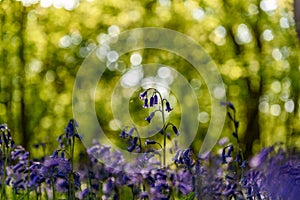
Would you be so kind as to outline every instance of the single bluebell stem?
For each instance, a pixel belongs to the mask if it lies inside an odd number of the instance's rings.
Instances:
[[[71,171],[69,175],[69,199],[75,199],[75,180],[73,172],[74,168],[74,157],[75,141],[75,135],[74,133],[71,139],[71,144],[70,148],[71,156],[70,154],[71,167]],[[76,131],[75,124],[74,126],[74,130]]]
[[[5,159],[4,162],[3,174],[1,182],[2,183],[1,186],[2,190],[1,188],[1,200],[3,199],[7,199],[6,190],[6,183],[5,183],[7,175],[7,171],[6,169],[8,162],[8,158],[10,154],[10,147],[8,145],[2,144],[2,150],[4,154]],[[6,137],[4,131],[2,135],[4,137]]]
[[[167,134],[166,132],[167,126],[165,118],[164,100],[167,104],[169,102],[165,99],[163,99],[161,94],[157,89],[153,88],[148,88],[147,90],[143,92],[140,96],[142,98],[146,97],[147,99],[147,93],[149,90],[153,90],[155,94],[158,94],[160,99],[161,107],[161,111],[160,109],[157,111],[160,111],[162,115],[162,125],[163,123],[162,133],[164,138],[163,139],[163,167],[165,170],[166,166],[166,144]]]
[[[49,200],[48,194],[45,186],[44,190],[45,198],[47,200]]]
[[[233,122],[234,126],[234,136],[237,140],[238,151],[240,152],[241,158],[241,162],[245,161],[244,160],[244,157],[242,148],[240,146],[239,134],[238,131],[239,123],[236,119],[236,110],[233,105],[233,104],[229,102],[230,103],[226,103],[225,105],[230,108],[233,112],[233,118],[229,111],[228,110],[228,115],[231,121]],[[240,167],[242,168],[241,171],[240,179],[242,179],[244,175],[244,167]],[[236,164],[237,169],[240,168],[239,164],[237,161]]]
[[[142,145],[140,135],[136,127],[135,126],[134,124],[133,126],[135,131],[136,131],[138,137],[140,148],[141,153],[142,151]]]
[[[38,190],[36,188],[35,190],[36,200],[40,199],[39,198]]]
[[[7,155],[7,151],[4,144],[3,146],[2,144],[2,150],[4,154],[5,157],[4,164],[3,174],[1,184],[1,200],[6,199],[6,186],[5,182],[6,178],[6,169],[8,156]]]
[[[52,199],[56,200],[54,199],[56,199],[55,192],[55,187],[54,180],[53,176],[51,176],[51,180],[52,192]]]
[[[163,144],[163,167],[166,168],[166,139],[167,137],[165,123],[164,107],[163,100],[165,99],[162,99],[160,92],[159,95],[161,99],[162,113],[161,111],[162,115],[163,131],[163,137],[164,135]]]
[[[237,143],[239,151],[241,152],[241,156],[242,162],[244,161],[244,157],[243,152],[240,146],[240,143],[238,135],[238,125],[235,124],[239,122],[236,120],[236,111],[234,108],[233,112],[234,111],[233,121],[234,125],[234,129],[236,134]],[[242,167],[241,171],[241,175],[240,179],[242,179],[244,175],[244,168]],[[239,165],[239,163],[236,164]]]
[[[29,198],[30,196],[30,190],[28,186],[26,190],[27,190],[26,193],[27,191],[26,197],[27,195],[27,200],[31,199]],[[30,171],[29,169],[27,176],[28,182],[30,181]],[[27,163],[27,168],[29,168],[29,163]]]
[[[166,136],[167,138],[166,131],[165,119],[164,110],[164,103],[165,99],[163,99],[159,91],[154,88],[150,88],[146,90],[148,90],[153,89],[155,93],[157,93],[159,96],[161,104],[161,109],[162,119],[163,129],[162,127],[163,134],[163,138],[164,136],[163,141],[163,167],[166,168]]]
[[[12,191],[13,199],[13,200],[17,200],[16,192],[14,188]]]

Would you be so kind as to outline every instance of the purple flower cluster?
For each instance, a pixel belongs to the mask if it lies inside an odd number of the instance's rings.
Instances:
[[[97,142],[96,144],[87,150],[89,158],[89,162],[87,166],[82,166],[81,176],[82,174],[82,182],[88,182],[87,188],[85,188],[79,196],[85,198],[89,196],[98,199],[100,198],[105,199],[118,199],[123,189],[129,189],[133,199],[170,199],[173,194],[184,196],[193,191],[192,182],[192,177],[188,170],[183,168],[173,168],[169,167],[166,169],[161,169],[161,163],[154,158],[156,152],[150,153],[148,152],[143,154],[137,159],[135,163],[126,163],[123,155],[119,152],[114,152],[107,146]],[[130,171],[131,168],[136,168],[137,166],[140,168],[139,172]]]
[[[177,150],[173,158],[173,164],[166,166],[162,159],[160,151],[155,148],[144,150],[144,145],[149,146],[158,145],[161,149],[166,150],[164,146],[153,140],[147,138],[143,146],[136,128],[126,128],[121,132],[120,137],[128,142],[128,152],[136,152],[140,154],[133,163],[127,162],[123,154],[117,151],[113,151],[111,147],[96,141],[84,154],[79,156],[83,162],[75,162],[74,150],[77,142],[81,143],[81,137],[77,131],[78,123],[74,120],[70,120],[66,127],[65,132],[58,137],[59,147],[53,151],[52,155],[46,156],[39,159],[33,159],[28,151],[21,146],[15,144],[10,132],[6,125],[0,125],[0,172],[1,188],[0,199],[33,199],[140,199],[159,200],[178,199],[247,199],[252,200],[259,199],[297,199],[300,192],[300,154],[296,150],[292,151],[285,149],[283,145],[279,144],[263,149],[249,160],[244,159],[242,150],[239,146],[238,131],[238,123],[235,117],[235,107],[230,103],[224,103],[234,114],[227,114],[234,124],[234,131],[235,143],[231,143],[226,139],[220,139],[218,150],[202,155],[195,154],[191,148],[183,149],[176,147]],[[157,97],[160,95],[155,89],[148,101],[148,92],[140,94],[144,101],[144,107],[160,105],[159,112],[170,112],[172,109],[168,101]],[[178,129],[171,123],[165,122],[161,132],[167,138],[166,128],[170,125],[175,134],[179,133]],[[45,143],[41,143],[41,147],[45,148]],[[164,110],[162,104],[167,107]]]
[[[50,156],[43,157],[42,159],[30,159],[30,153],[21,146],[15,145],[8,129],[5,125],[1,125],[0,129],[1,131],[0,149],[1,183],[1,198],[5,199],[9,197],[6,190],[6,186],[12,188],[12,196],[21,195],[25,195],[29,196],[31,192],[35,192],[38,199],[39,198],[51,196],[54,200],[56,193],[67,193],[67,197],[71,199],[75,191],[79,190],[81,186],[80,181],[80,175],[73,170],[72,161],[72,156],[66,157],[65,154],[67,153],[70,155],[68,151],[68,146],[72,146],[72,141],[67,142],[67,145],[59,145],[64,148],[59,148]],[[72,132],[75,133],[71,126],[75,120],[71,120],[68,124],[65,133],[59,138],[68,138],[72,137]],[[46,190],[46,195],[41,193]]]

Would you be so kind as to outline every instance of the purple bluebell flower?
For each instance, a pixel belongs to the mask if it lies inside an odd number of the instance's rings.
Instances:
[[[125,139],[127,136],[126,130],[124,129],[123,129],[120,135],[121,138]]]
[[[150,97],[150,107],[153,107],[154,105],[154,97],[152,97],[154,96]]]
[[[188,170],[182,169],[179,168],[174,174],[173,183],[174,187],[178,189],[178,190],[181,194],[186,195],[193,191],[194,190],[193,179],[193,174],[191,174]]]
[[[68,191],[69,187],[69,182],[68,184],[67,180],[60,178],[59,177],[56,181],[55,186],[56,186],[56,190],[61,193],[66,193]]]
[[[171,108],[170,104],[166,99],[166,109],[164,109],[168,112],[169,112],[173,110],[173,108]]]
[[[232,153],[234,149],[233,145],[229,145],[228,148],[227,157],[231,157],[231,153]]]
[[[133,144],[127,148],[128,153],[129,152],[131,152],[136,148],[136,144]]]
[[[14,173],[21,168],[24,167],[24,163],[23,162],[19,162],[21,163],[17,163],[15,166],[14,165],[12,169]]]
[[[3,143],[6,149],[11,148],[13,148],[15,144],[13,139],[12,139],[10,131],[5,124],[0,126],[3,127],[0,130],[1,131],[0,138],[0,142],[1,142],[0,144],[3,145]]]
[[[55,150],[50,157],[51,158],[57,158],[58,156],[58,152],[59,151]]]
[[[77,126],[78,128],[78,124],[76,120],[75,119],[71,119],[68,124],[66,128],[65,129],[66,138],[70,138],[70,137],[74,136],[74,135],[76,131],[75,130]]]
[[[79,193],[79,199],[85,199],[89,196],[91,192],[89,188],[85,188],[84,190]]]
[[[235,109],[234,105],[230,102],[222,102],[224,101],[220,102],[220,105],[229,107],[231,109],[234,111],[235,111]]]
[[[163,179],[159,180],[156,180],[153,186],[150,190],[154,199],[162,199],[166,200],[170,198],[170,192],[171,190],[169,185],[167,181]]]
[[[237,156],[236,154],[236,159],[235,160],[238,164],[242,164],[243,161],[242,154],[241,150],[239,150]]]
[[[149,116],[146,118],[145,119],[149,124],[150,122],[154,116],[155,115],[155,111],[153,112],[151,112]]]
[[[19,159],[19,157],[23,155],[25,153],[25,149],[21,146],[20,145],[16,146],[13,150],[12,152],[11,150],[11,158],[14,160]]]
[[[218,143],[221,147],[222,146],[228,143],[228,137],[224,137],[222,138],[218,141]]]
[[[148,108],[149,107],[148,104],[148,98],[145,98],[144,101],[144,105],[143,106],[144,108]]]
[[[192,157],[192,152],[190,148],[188,148],[184,150],[178,150],[176,153],[175,158],[174,156],[173,160],[175,163],[176,164],[183,165],[187,168],[189,168],[193,167],[195,163],[194,162],[193,158]]]
[[[250,160],[249,164],[250,166],[255,168],[256,167],[257,167],[265,161],[270,153],[273,151],[273,147],[268,147],[270,148],[264,148],[255,156]]]
[[[154,97],[153,102],[153,104],[156,105],[158,104],[158,98],[157,94],[154,94],[153,99]]]
[[[147,96],[147,92],[149,92],[147,90],[141,93],[140,94],[140,98],[143,99]]]
[[[133,133],[135,129],[134,127],[130,129],[127,134],[130,136],[132,136]]]
[[[156,141],[152,140],[146,139],[145,144],[148,145],[156,144]]]
[[[172,127],[173,131],[176,135],[177,136],[179,136],[179,132],[176,126],[173,125]]]
[[[114,185],[115,183],[114,178],[109,178],[103,185],[102,192],[103,190],[104,195],[109,196],[114,188],[115,187]]]
[[[57,158],[46,158],[40,170],[40,173],[46,178],[59,177],[67,179],[71,170],[71,165],[69,161],[61,158],[59,157],[55,157]]]

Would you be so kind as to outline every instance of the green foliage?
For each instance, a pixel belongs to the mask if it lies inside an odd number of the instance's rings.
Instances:
[[[240,126],[241,139],[245,144],[246,154],[251,154],[253,145],[254,151],[265,145],[269,145],[281,140],[288,144],[299,145],[299,141],[294,138],[300,133],[299,118],[299,96],[300,92],[299,73],[299,49],[292,12],[292,1],[278,1],[276,10],[264,11],[258,1],[223,1],[219,0],[185,1],[130,1],[120,0],[80,1],[77,6],[59,5],[52,5],[46,8],[40,3],[22,5],[22,1],[1,0],[0,5],[0,123],[7,122],[15,134],[17,142],[22,141],[25,146],[29,147],[36,141],[53,141],[60,133],[66,119],[72,118],[72,90],[77,71],[85,57],[99,42],[100,34],[106,34],[109,27],[116,25],[122,31],[139,27],[166,27],[188,35],[198,42],[210,55],[219,68],[227,89],[227,98],[234,103],[239,111],[237,118],[244,122]],[[155,62],[173,66],[191,82],[198,80],[197,93],[200,109],[210,114],[210,100],[208,91],[202,79],[194,74],[191,66],[180,57],[164,51],[142,50],[143,63]],[[101,91],[97,91],[98,97],[96,104],[98,117],[105,130],[117,136],[119,132],[111,129],[109,122],[113,119],[109,104],[111,92],[118,78],[112,74],[102,83]],[[200,123],[198,137],[202,139],[210,122]],[[127,68],[130,64],[128,54],[121,58]],[[174,116],[180,116],[179,111],[174,111]],[[228,135],[229,129],[225,129],[224,134]],[[196,142],[195,147],[200,145]]]
[[[190,193],[185,197],[181,199],[183,200],[193,200],[195,198],[195,194],[196,193],[192,192]]]

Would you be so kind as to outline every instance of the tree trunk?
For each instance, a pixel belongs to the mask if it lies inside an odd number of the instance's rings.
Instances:
[[[20,103],[21,111],[20,116],[21,114],[21,119],[22,139],[22,144],[24,148],[28,149],[28,144],[30,139],[29,137],[27,125],[28,121],[27,119],[26,108],[26,100],[25,98],[26,92],[25,93],[26,87],[26,79],[25,66],[26,62],[25,55],[25,37],[26,39],[25,33],[27,21],[27,16],[26,7],[25,7],[21,5],[21,10],[22,10],[20,18],[20,24],[21,24],[19,33],[20,41],[19,55],[20,61],[20,70],[19,74],[21,78],[20,87],[21,95],[21,99]]]
[[[294,0],[294,14],[296,29],[298,37],[299,39],[300,37],[300,0]]]

